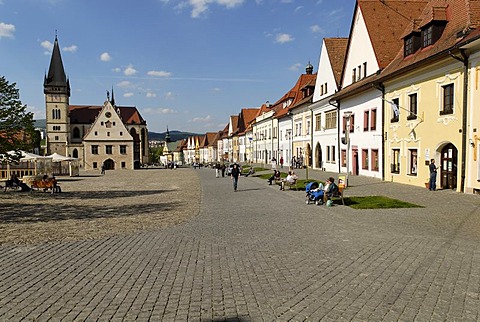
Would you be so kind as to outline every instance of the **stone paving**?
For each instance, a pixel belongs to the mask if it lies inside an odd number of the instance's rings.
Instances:
[[[425,189],[360,177],[352,177],[346,195],[384,195],[419,204],[425,208],[369,210],[355,210],[345,206],[325,207],[305,204],[303,191],[282,191],[257,178],[239,178],[239,191],[234,193],[230,178],[216,178],[212,169],[178,169],[178,176],[199,176],[201,186],[200,212],[196,217],[178,225],[105,238],[16,245],[2,245],[0,249],[0,321],[315,321],[480,321],[480,197],[447,191],[431,192]],[[322,179],[331,174],[311,171],[310,177]],[[142,179],[139,172],[132,172],[131,185]]]

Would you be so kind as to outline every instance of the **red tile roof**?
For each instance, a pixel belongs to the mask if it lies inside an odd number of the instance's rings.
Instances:
[[[348,42],[348,38],[326,38],[324,39],[326,50],[328,54],[333,71],[337,87],[338,89],[341,84],[341,80],[342,70],[345,58]]]
[[[312,74],[302,74],[298,79],[294,87],[289,91],[271,107],[274,109],[276,118],[281,118],[287,115],[288,112],[300,102],[307,98],[303,96],[302,88],[310,87],[314,87],[316,79],[317,74],[316,73]],[[286,102],[290,99],[292,99],[292,103],[288,107],[284,107],[284,102]],[[313,90],[312,90],[309,96],[313,95]]]
[[[418,18],[424,24],[428,23],[435,19],[442,21],[447,18],[446,25],[440,38],[433,44],[427,47],[418,50],[414,53],[404,58],[403,39],[398,41],[401,46],[395,58],[385,69],[381,74],[381,78],[384,79],[402,72],[407,71],[417,65],[435,58],[439,55],[448,55],[450,50],[461,44],[462,42],[478,36],[478,31],[473,30],[479,26],[480,20],[480,1],[466,0],[431,0]],[[409,34],[404,31],[404,35]]]
[[[92,124],[100,112],[103,106],[80,105],[69,105],[70,113],[70,122],[80,124]],[[120,117],[123,123],[131,125],[134,124],[146,124],[145,120],[141,116],[136,107],[132,106],[116,106],[116,108],[120,110]]]

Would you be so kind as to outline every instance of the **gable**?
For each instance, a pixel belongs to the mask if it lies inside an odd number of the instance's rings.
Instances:
[[[107,101],[103,107],[100,111],[97,117],[83,140],[88,141],[95,141],[99,140],[106,141],[134,141],[128,130],[125,126],[120,116],[115,108]]]

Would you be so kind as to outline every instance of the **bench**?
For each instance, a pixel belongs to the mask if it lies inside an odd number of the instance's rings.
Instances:
[[[335,197],[336,198],[341,199],[342,203],[342,205],[345,205],[344,200],[343,193],[345,189],[346,188],[340,187],[339,186],[338,191],[335,192],[330,199],[331,199],[333,202]]]
[[[277,180],[274,182],[282,187],[282,183],[284,183],[283,187],[288,186],[290,190],[294,190],[297,191],[298,189],[297,185],[298,179],[295,179],[294,182],[289,182],[284,179],[280,180]]]

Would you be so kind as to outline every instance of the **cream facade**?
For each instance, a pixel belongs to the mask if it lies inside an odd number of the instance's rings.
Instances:
[[[387,101],[397,104],[399,108],[399,114],[397,118],[391,105],[386,108],[385,127],[387,133],[385,162],[387,167],[385,180],[420,186],[425,186],[429,180],[429,164],[431,159],[435,159],[437,165],[442,167],[438,170],[437,187],[447,189],[459,190],[461,186],[461,163],[463,96],[464,83],[462,64],[450,56],[442,60],[385,82],[385,97]]]

